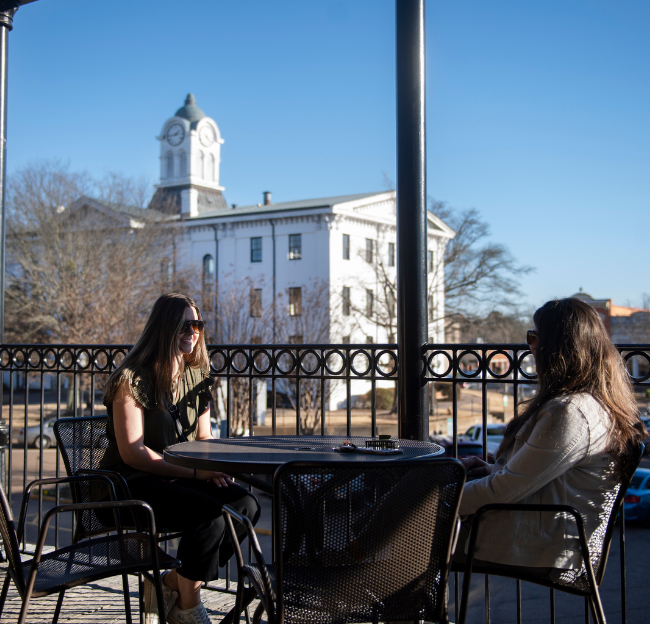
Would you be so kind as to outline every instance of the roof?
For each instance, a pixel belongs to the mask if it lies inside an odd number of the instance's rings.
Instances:
[[[73,205],[68,214],[71,215],[84,206],[88,206],[106,215],[112,212],[122,216],[137,220],[141,222],[158,222],[168,220],[168,216],[160,212],[133,206],[118,204],[99,200],[88,197],[81,196]]]
[[[194,124],[207,116],[205,114],[196,104],[195,96],[191,93],[187,95],[184,106],[180,108],[176,111],[175,116],[183,118]]]
[[[371,193],[366,193],[299,200],[295,201],[266,204],[258,204],[214,211],[207,213],[202,213],[200,217],[215,216],[228,216],[249,214],[275,212],[315,208],[326,208],[335,205],[370,198],[384,194],[383,192],[375,192]]]

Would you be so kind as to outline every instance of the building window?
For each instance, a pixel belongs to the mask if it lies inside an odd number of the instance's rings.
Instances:
[[[369,344],[373,344],[374,342],[374,340],[372,336],[368,335],[367,337],[366,335],[366,343]]]
[[[262,315],[262,288],[251,288],[250,293],[250,317],[260,318]]]
[[[373,316],[374,300],[374,292],[370,289],[366,289],[366,316],[370,318]]]
[[[303,344],[303,336],[301,335],[293,335],[289,337],[289,343],[292,344]]]
[[[342,312],[344,316],[350,316],[350,287],[343,287],[342,300]]]
[[[199,170],[200,176],[203,180],[206,176],[205,175],[205,156],[203,152],[199,150]]]
[[[392,267],[395,266],[395,243],[388,243],[388,265]]]
[[[344,260],[349,260],[350,258],[350,237],[347,233],[342,235],[343,239],[343,254],[342,256]]]
[[[366,239],[366,251],[365,258],[367,263],[371,263],[372,265],[373,259],[374,241],[371,239]]]
[[[251,262],[262,262],[262,237],[253,237],[250,239],[251,243],[251,247],[250,251],[251,255]]]
[[[290,316],[301,316],[302,312],[302,296],[301,287],[290,287],[289,290],[289,312]]]
[[[180,153],[179,163],[180,162],[179,172],[179,176],[184,178],[187,174],[187,156],[185,152],[184,151]]]
[[[347,335],[342,337],[342,344],[350,344],[351,340],[351,336],[349,335]]]
[[[434,320],[434,298],[432,294],[430,294],[428,298],[428,318],[429,322],[433,322]]]
[[[215,157],[212,153],[210,156],[209,163],[209,173],[208,177],[210,181],[216,181],[215,176],[216,167],[215,166]]]
[[[432,250],[427,251],[427,261],[428,273],[433,273],[434,271],[434,254]]]
[[[301,234],[290,234],[289,237],[289,260],[294,260],[301,259],[302,254],[301,251],[302,247],[301,242]]]
[[[210,308],[212,307],[212,297],[214,290],[215,269],[214,258],[210,255],[204,255],[203,260],[202,285],[203,289],[203,306]]]
[[[172,152],[168,152],[166,156],[166,176],[169,180],[174,177],[174,157]]]

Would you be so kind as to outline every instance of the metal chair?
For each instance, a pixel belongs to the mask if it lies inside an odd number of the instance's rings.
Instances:
[[[271,566],[265,562],[250,521],[225,505],[224,512],[232,543],[236,544],[233,519],[246,527],[256,563],[245,563],[240,549],[235,546],[239,577],[235,611],[238,622],[243,608],[245,579],[255,590],[260,600],[252,621],[258,623],[266,610],[269,624],[370,622],[425,619],[432,622],[447,622],[447,582],[456,531],[458,506],[465,479],[465,468],[454,458],[386,461],[363,465],[352,462],[291,462],[279,468],[274,475],[273,539],[276,564]]]
[[[616,496],[611,498],[611,506],[605,510],[605,518],[600,530],[591,538],[591,550],[586,538],[583,519],[575,508],[567,505],[505,504],[490,504],[479,508],[474,516],[469,539],[467,560],[464,565],[454,564],[453,570],[464,572],[461,601],[458,622],[465,624],[469,595],[471,576],[473,572],[482,574],[508,577],[544,586],[567,593],[585,597],[586,609],[591,609],[598,624],[607,624],[598,589],[603,579],[616,520],[622,508],[626,491],[643,454],[644,445],[640,444],[633,452],[629,468],[617,487]],[[535,568],[525,568],[481,561],[475,563],[476,542],[480,525],[480,518],[486,513],[519,512],[531,511],[545,513],[562,514],[574,517],[577,527],[583,561],[582,569],[576,570],[558,570],[557,580],[551,580],[546,574],[542,574]]]
[[[83,474],[104,475],[112,481],[117,492],[118,499],[128,500],[132,498],[126,481],[119,473],[98,469],[108,446],[107,430],[108,416],[91,416],[58,419],[54,425],[54,432],[63,460],[67,475],[72,476]],[[93,509],[78,512],[74,541],[115,530],[115,525],[105,523],[105,514],[101,519]],[[70,485],[74,503],[89,503],[93,501],[90,482],[84,481]],[[157,538],[159,542],[180,537],[180,532],[172,533],[161,526]],[[139,530],[136,519],[123,521],[123,527]]]
[[[179,566],[180,562],[159,549],[155,538],[156,532],[155,521],[152,509],[142,501],[126,500],[87,504],[70,504],[56,506],[45,515],[41,527],[34,557],[26,562],[21,559],[19,544],[23,535],[30,492],[36,486],[62,483],[79,484],[83,480],[96,477],[77,476],[71,477],[38,480],[31,483],[24,492],[19,522],[17,529],[4,491],[0,487],[0,533],[2,537],[8,562],[8,572],[0,597],[0,616],[7,596],[10,580],[14,582],[22,601],[18,624],[25,624],[30,599],[58,592],[59,596],[52,623],[57,624],[65,591],[76,586],[113,576],[140,573],[151,570],[156,589],[159,613],[164,613],[164,606],[160,570]],[[117,533],[75,542],[73,545],[42,553],[51,518],[66,511],[78,514],[97,509],[114,510]],[[146,518],[148,533],[136,532],[123,533],[119,514],[135,508],[140,509],[138,513]],[[127,623],[132,624],[128,586],[124,590]]]

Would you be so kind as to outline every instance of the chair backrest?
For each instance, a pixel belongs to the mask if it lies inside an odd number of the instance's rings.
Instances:
[[[67,475],[72,476],[79,470],[99,469],[101,461],[108,446],[106,431],[108,420],[108,416],[91,416],[85,417],[61,418],[54,425],[54,433],[61,452]],[[76,539],[102,533],[110,530],[110,526],[103,523],[97,516],[93,510],[87,510],[79,513],[77,517],[78,523],[76,534]],[[71,484],[71,492],[75,503],[85,503],[92,502],[92,482],[80,482]]]
[[[322,622],[330,623],[408,620],[440,620],[446,612],[446,590],[459,502],[465,479],[465,468],[455,459],[422,459],[375,462],[293,462],[280,467],[274,477],[274,542],[276,557],[277,621],[289,623]]]
[[[630,453],[630,461],[627,470],[620,480],[618,487],[613,494],[611,501],[611,508],[608,509],[609,514],[606,520],[606,529],[604,532],[600,531],[595,532],[589,544],[590,553],[597,584],[600,585],[603,579],[616,520],[620,511],[623,507],[624,500],[627,490],[637,468],[643,456],[645,445],[642,443],[633,448]],[[599,544],[600,536],[602,536],[602,543]]]
[[[9,564],[9,571],[21,596],[24,596],[25,586],[24,578],[22,572],[21,560],[17,535],[12,513],[3,488],[0,485],[0,532],[4,545],[5,554]]]

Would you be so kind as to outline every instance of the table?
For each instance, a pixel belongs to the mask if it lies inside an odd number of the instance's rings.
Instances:
[[[278,467],[290,461],[300,460],[319,461],[340,461],[377,462],[440,456],[444,455],[444,448],[432,442],[409,440],[398,440],[402,453],[393,455],[379,455],[356,452],[348,453],[332,450],[348,441],[363,448],[368,437],[317,436],[255,436],[245,437],[210,439],[176,444],[164,449],[164,459],[171,464],[192,468],[225,472],[268,493],[272,493],[272,486],[268,481],[251,476],[258,474],[272,475]]]

